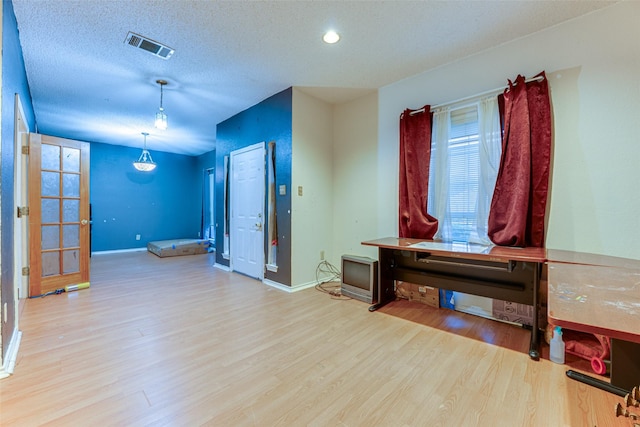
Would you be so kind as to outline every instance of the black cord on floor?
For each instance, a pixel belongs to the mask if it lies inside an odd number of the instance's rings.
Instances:
[[[35,296],[29,296],[29,299],[42,298],[43,298],[50,295],[57,295],[65,292],[65,289],[63,288],[59,288],[59,289]]]
[[[329,294],[333,299],[348,300],[352,298],[341,295],[340,287],[341,274],[340,270],[327,261],[325,260],[319,263],[316,269],[316,282],[318,283],[315,287],[318,291]],[[329,276],[321,282],[320,277]],[[335,283],[332,285],[328,285],[328,283]],[[339,282],[336,286],[335,282]]]

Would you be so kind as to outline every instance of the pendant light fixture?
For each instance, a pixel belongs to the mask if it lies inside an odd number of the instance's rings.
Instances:
[[[132,163],[137,170],[144,172],[149,172],[155,169],[157,165],[153,161],[150,153],[146,148],[146,139],[149,134],[146,132],[141,132],[144,137],[144,147],[142,152],[138,160]]]
[[[156,81],[160,86],[160,106],[158,111],[155,116],[155,128],[162,130],[167,130],[167,116],[164,111],[163,104],[163,86],[169,84],[164,80],[158,80]]]

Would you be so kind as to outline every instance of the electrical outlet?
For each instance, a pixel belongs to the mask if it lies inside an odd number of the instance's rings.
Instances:
[[[141,235],[140,234],[136,234],[136,239],[138,242],[141,238]]]
[[[324,260],[325,258],[325,253],[323,249],[321,252],[320,250],[320,260]]]
[[[298,186],[298,196],[302,196],[303,194],[303,188],[302,186]]]

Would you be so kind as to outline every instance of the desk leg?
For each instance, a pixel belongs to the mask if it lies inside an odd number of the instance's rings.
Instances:
[[[395,299],[395,292],[393,274],[394,263],[393,256],[393,251],[385,248],[379,248],[378,273],[377,302],[369,307],[369,311],[372,312],[380,308]]]
[[[628,390],[640,385],[640,344],[632,342],[611,338],[611,373],[610,380],[612,385]]]
[[[538,300],[541,264],[536,263],[534,268],[533,287],[533,314],[531,336],[529,355],[532,360],[539,360],[539,327],[538,323],[539,319],[539,302]]]

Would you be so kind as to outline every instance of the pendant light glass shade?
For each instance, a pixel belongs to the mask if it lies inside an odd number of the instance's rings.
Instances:
[[[155,127],[158,129],[162,130],[166,130],[167,128],[167,116],[164,112],[164,110],[161,106],[156,114],[155,119]]]
[[[164,80],[159,80],[155,81],[160,85],[160,104],[159,109],[155,116],[155,128],[162,130],[166,130],[167,128],[168,122],[166,113],[164,112],[163,103],[163,87],[168,83]]]
[[[146,148],[146,138],[149,133],[143,132],[142,134],[144,137],[144,147],[142,152],[138,160],[133,162],[135,168],[140,171],[147,172],[151,171],[155,169],[157,165],[152,159],[150,152]]]

